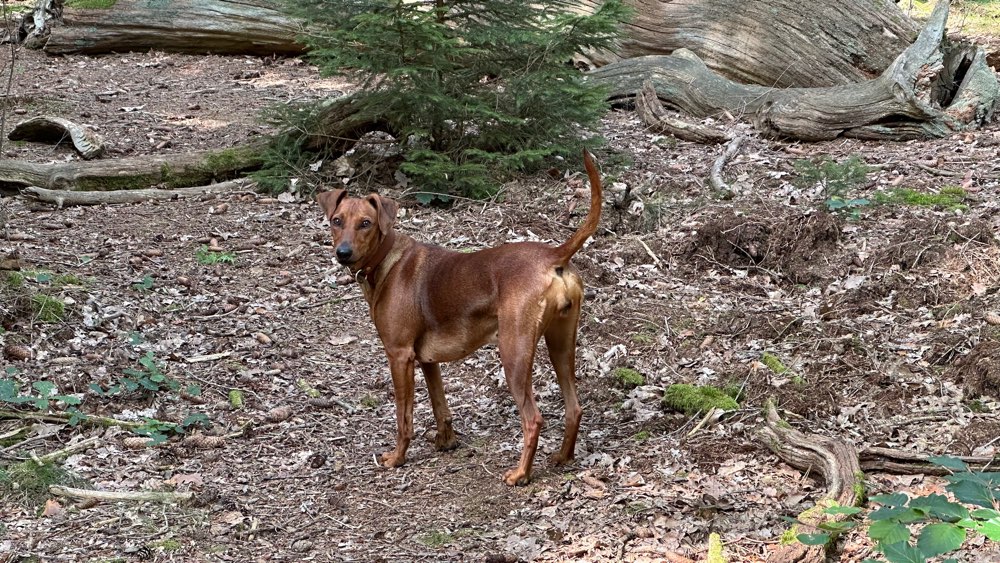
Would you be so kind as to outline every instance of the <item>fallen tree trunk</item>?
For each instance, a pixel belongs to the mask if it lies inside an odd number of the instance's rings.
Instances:
[[[151,2],[143,0],[116,0],[108,8],[90,9],[64,6],[64,0],[42,0],[29,21],[26,17],[21,34],[27,45],[43,48],[47,54],[83,53],[88,54],[155,50],[200,54],[298,55],[305,51],[305,47],[294,42],[296,35],[301,32],[300,24],[282,13],[276,0],[174,0],[167,2]]]
[[[10,160],[0,161],[0,189],[17,191],[29,187],[60,190],[100,191],[143,188],[155,186],[170,188],[201,186],[242,177],[246,172],[259,168],[262,162],[254,149],[245,147],[217,151],[103,160],[48,163],[44,164]]]
[[[692,51],[714,71],[737,82],[777,87],[814,87],[847,84],[874,77],[884,71],[916,35],[917,27],[892,0],[842,0],[834,3],[824,0],[698,0],[625,0],[635,9],[634,17],[623,25],[624,38],[615,53],[587,54],[591,60],[600,65],[634,57],[670,54],[682,47]],[[585,11],[594,11],[602,0],[579,0],[575,3]]]
[[[50,190],[32,186],[22,189],[21,195],[32,198],[38,201],[55,204],[59,208],[66,206],[137,203],[155,200],[173,200],[188,197],[195,197],[207,194],[224,193],[239,191],[255,190],[255,183],[249,180],[241,179],[204,186],[170,189],[149,189],[102,191],[84,191]]]
[[[983,49],[969,45],[950,45],[945,34],[949,3],[941,0],[915,42],[878,77],[856,84],[823,88],[800,88],[778,89],[735,83],[714,73],[693,53],[682,49],[669,56],[648,56],[613,63],[591,73],[589,79],[609,87],[612,100],[633,97],[647,80],[652,82],[659,98],[669,105],[697,117],[706,117],[729,112],[735,115],[747,115],[764,135],[813,141],[833,139],[839,136],[879,140],[901,140],[942,137],[951,133],[981,126],[991,116],[998,99],[997,76],[986,63]]]

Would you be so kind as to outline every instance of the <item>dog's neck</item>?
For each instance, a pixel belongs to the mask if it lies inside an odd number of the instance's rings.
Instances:
[[[376,274],[395,244],[397,237],[395,229],[391,229],[383,238],[377,250],[360,265],[359,269],[355,271],[355,276],[363,276],[370,290],[374,291],[376,283]]]

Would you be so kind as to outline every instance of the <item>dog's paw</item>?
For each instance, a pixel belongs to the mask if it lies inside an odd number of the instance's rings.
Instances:
[[[391,468],[402,466],[405,462],[405,454],[399,454],[394,450],[392,451],[384,452],[381,456],[381,461],[384,467]]]
[[[504,476],[504,481],[507,486],[522,486],[527,485],[530,481],[530,472],[523,471],[518,467],[507,471]]]
[[[434,438],[434,442],[436,450],[441,451],[448,451],[456,449],[459,445],[457,438],[453,432],[449,432],[447,433],[438,433]]]
[[[561,451],[558,451],[550,456],[549,461],[551,465],[563,465],[569,463],[574,460],[572,454],[567,455]]]

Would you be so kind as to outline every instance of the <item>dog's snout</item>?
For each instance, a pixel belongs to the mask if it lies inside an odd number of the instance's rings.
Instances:
[[[337,260],[342,263],[348,262],[352,258],[353,251],[349,245],[342,244],[337,247],[335,252]]]

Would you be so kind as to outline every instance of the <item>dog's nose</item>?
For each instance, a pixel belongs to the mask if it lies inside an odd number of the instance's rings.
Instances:
[[[336,248],[336,257],[339,262],[344,263],[349,261],[353,253],[352,249],[346,245],[341,245]]]

